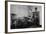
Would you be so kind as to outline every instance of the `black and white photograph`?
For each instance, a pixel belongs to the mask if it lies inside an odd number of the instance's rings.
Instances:
[[[39,14],[41,10],[41,6],[36,6],[24,5],[12,5],[10,6],[10,10],[11,22],[11,27],[10,25],[11,29],[15,29],[24,28],[33,28],[42,27],[42,25],[40,24],[40,20],[39,16],[40,18],[40,14]]]
[[[8,32],[15,32],[28,31],[38,31],[36,30],[40,31],[38,30],[44,30],[44,4],[36,3],[28,3],[24,2],[26,3],[22,2],[8,2],[8,26],[7,24],[8,28]]]

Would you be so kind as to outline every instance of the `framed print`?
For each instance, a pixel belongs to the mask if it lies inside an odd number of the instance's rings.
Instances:
[[[37,2],[32,2],[20,1],[6,1],[5,4],[5,32],[34,32],[41,31],[45,31],[45,3]]]

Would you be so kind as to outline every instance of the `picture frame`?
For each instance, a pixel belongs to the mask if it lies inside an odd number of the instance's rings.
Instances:
[[[41,32],[40,31],[45,31],[45,3],[42,3],[42,2],[28,2],[28,1],[5,1],[5,33]],[[42,22],[42,27],[39,28],[23,28],[23,29],[20,28],[20,29],[10,29],[10,26],[11,24],[10,24],[10,19],[11,19],[11,17],[9,17],[11,13],[10,12],[12,11],[10,7],[13,4],[13,5],[18,5],[17,7],[20,5],[21,6],[21,5],[27,5],[27,6],[31,6],[32,7],[32,6],[35,6],[36,7],[36,6],[43,6],[41,7],[41,12],[42,12],[42,14],[40,13],[41,14],[40,16],[40,20],[42,20],[42,21],[40,21],[40,24]],[[42,15],[42,18],[41,18],[41,15]],[[39,9],[40,10],[40,8]],[[22,10],[24,10],[22,9]],[[14,6],[13,6],[14,7]],[[14,8],[13,8],[14,9]],[[11,11],[10,10],[11,10]],[[14,12],[13,13],[14,13]]]

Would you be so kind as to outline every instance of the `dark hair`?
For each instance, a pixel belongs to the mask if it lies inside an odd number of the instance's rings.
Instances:
[[[37,10],[37,7],[34,9]]]
[[[10,15],[15,16],[17,14],[12,14]]]

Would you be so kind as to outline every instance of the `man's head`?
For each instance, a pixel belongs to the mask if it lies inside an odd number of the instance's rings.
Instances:
[[[12,19],[15,19],[16,18],[16,14],[11,14]]]
[[[35,11],[37,11],[37,7],[35,7]]]
[[[15,16],[17,14],[12,14],[10,15]]]

